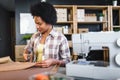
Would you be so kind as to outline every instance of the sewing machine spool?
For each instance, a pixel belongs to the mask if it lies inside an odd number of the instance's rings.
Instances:
[[[116,64],[120,66],[120,53],[118,53],[115,57],[115,62],[118,63]]]
[[[120,38],[118,38],[117,40],[117,44],[120,48]]]

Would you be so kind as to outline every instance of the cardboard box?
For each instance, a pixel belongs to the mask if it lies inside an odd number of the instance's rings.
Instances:
[[[83,9],[77,9],[77,20],[80,21],[85,21],[85,10]]]
[[[97,16],[94,14],[85,14],[85,21],[97,21]]]
[[[87,28],[79,28],[78,31],[78,33],[86,33],[90,30]]]
[[[15,60],[18,61],[24,61],[23,54],[23,50],[24,52],[25,45],[16,45],[15,48]]]
[[[57,16],[57,22],[60,22],[67,21],[67,9],[65,8],[56,8]]]

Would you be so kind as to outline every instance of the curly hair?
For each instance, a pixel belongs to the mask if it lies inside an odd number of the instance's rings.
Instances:
[[[37,3],[33,5],[31,5],[30,11],[33,17],[36,16],[38,16],[42,18],[42,20],[49,24],[53,25],[56,24],[57,19],[55,7],[54,9],[53,5],[49,4],[51,3],[45,2],[40,2],[38,3]]]

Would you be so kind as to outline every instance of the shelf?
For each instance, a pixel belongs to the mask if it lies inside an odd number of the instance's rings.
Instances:
[[[68,9],[73,7],[73,5],[54,5],[55,8],[68,8]]]
[[[68,23],[73,23],[73,21],[65,21],[63,22],[62,20],[61,22],[57,22],[58,24],[65,23],[63,24],[67,23],[70,24]]]
[[[113,28],[120,28],[120,25],[116,26],[113,26]]]
[[[83,22],[77,22],[80,24],[98,24],[103,23],[107,23],[107,21],[85,21]]]
[[[58,14],[60,20],[57,21],[60,21],[56,23],[59,25],[62,25],[63,27],[64,24],[68,26],[68,27],[72,29],[72,33],[68,34],[63,34],[66,35],[70,35],[76,33],[78,33],[78,30],[79,26],[84,25],[92,25],[97,24],[101,26],[102,31],[107,31],[111,30],[110,21],[112,19],[109,19],[111,15],[110,12],[112,8],[110,7],[112,6],[102,6],[98,5],[100,6],[96,5],[54,5],[54,6],[57,10],[60,14],[56,13]],[[104,14],[104,18],[103,21],[96,21],[98,20],[98,16],[95,15],[98,13],[102,13]],[[79,15],[83,15],[83,17],[79,17],[77,13],[79,8],[80,9],[82,10],[80,11],[84,13],[79,13]],[[65,14],[65,17],[63,15],[63,19],[65,18],[67,20],[63,20],[60,18],[62,18],[61,15],[63,14],[65,13],[68,15],[66,16]],[[61,8],[65,9],[65,12],[63,13],[58,11],[59,10],[63,9]],[[120,8],[120,7],[112,7],[115,8]],[[85,22],[84,20],[82,21],[83,18],[85,18]],[[89,31],[89,27],[87,26],[88,27],[88,31]],[[86,17],[87,16],[89,17]]]
[[[89,9],[94,10],[99,10],[108,8],[108,6],[101,6],[95,5],[93,6],[89,5],[86,5],[82,6],[77,6],[77,8]]]
[[[110,11],[111,9],[110,14],[111,14],[110,17],[111,21],[110,22],[111,26],[110,24],[111,27],[111,31],[112,29],[114,32],[114,28],[120,28],[120,6],[110,6]],[[116,18],[116,22],[115,20]],[[116,17],[117,16],[119,17]],[[113,22],[114,22],[114,23],[113,24]]]
[[[120,9],[120,6],[112,6],[113,7],[111,8],[115,10]]]

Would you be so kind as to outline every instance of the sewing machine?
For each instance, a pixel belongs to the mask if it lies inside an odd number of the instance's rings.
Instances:
[[[73,51],[75,53],[79,56],[80,55],[82,55],[82,58],[77,60],[74,60],[67,64],[66,67],[66,75],[69,76],[84,77],[97,79],[112,80],[118,80],[116,79],[120,78],[120,32],[91,32],[87,33],[75,34],[72,35]],[[97,60],[93,59],[91,60],[86,58],[92,57],[89,54],[95,53],[96,50],[96,56],[100,53],[98,53],[100,50],[103,56],[103,59]]]

